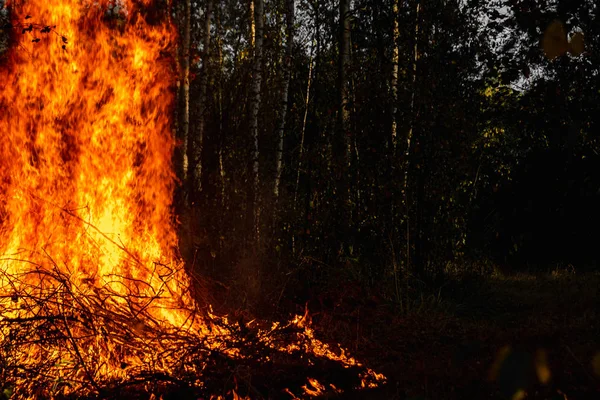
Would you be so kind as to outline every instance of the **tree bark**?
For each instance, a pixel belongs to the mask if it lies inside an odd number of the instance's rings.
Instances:
[[[184,16],[182,38],[182,51],[181,58],[182,80],[182,103],[183,109],[180,116],[181,120],[181,136],[182,144],[183,166],[182,177],[184,184],[186,184],[189,171],[189,163],[190,137],[189,133],[190,115],[190,40],[191,18],[191,0],[185,0],[184,5]],[[183,192],[186,198],[189,191],[189,187],[185,187]]]
[[[254,42],[254,55],[252,75],[250,106],[250,134],[252,138],[252,189],[253,229],[257,243],[260,237],[260,199],[259,154],[259,142],[258,117],[261,101],[262,66],[263,50],[263,37],[264,25],[263,0],[253,0],[254,15],[254,19],[253,23],[255,35]]]
[[[398,91],[399,56],[399,0],[394,0],[393,9],[393,30],[392,34],[393,38],[392,65],[392,72],[390,82],[391,95],[392,99],[391,116],[392,120],[391,129],[391,141],[392,159],[395,158],[397,143],[397,137]]]
[[[304,147],[306,128],[308,113],[308,109],[310,98],[313,70],[313,53],[314,47],[311,42],[311,46],[309,62],[309,68],[307,80],[306,95],[305,94],[304,105],[305,109],[304,112],[301,133],[299,150],[298,159],[298,163],[295,186],[294,189],[294,197],[293,201],[294,211],[297,207],[297,196],[299,188],[300,177],[301,171],[303,167]]]
[[[285,126],[288,107],[288,101],[293,49],[293,37],[294,33],[293,29],[294,21],[294,0],[286,0],[286,43],[283,63],[281,100],[278,124],[277,129],[277,135],[278,141],[276,159],[276,172],[273,191],[276,203],[278,201],[279,195],[279,190],[283,167],[283,151],[285,135]]]
[[[350,63],[351,41],[350,8],[350,0],[340,0],[340,22],[339,63],[339,87],[340,107],[339,120],[341,139],[343,146],[343,150],[344,164],[348,169],[351,157],[351,142],[349,133],[350,117],[350,98],[348,76],[348,70]]]
[[[218,122],[219,120],[218,133],[219,137],[218,144],[218,158],[219,166],[220,188],[221,197],[220,201],[221,209],[221,219],[226,210],[226,185],[224,161],[223,153],[224,153],[225,142],[223,126],[223,81],[224,71],[223,42],[221,16],[222,9],[217,5],[218,7],[216,15],[216,42],[217,46],[218,74],[217,82],[218,86],[217,96],[218,112]]]
[[[250,44],[252,48],[255,48],[256,30],[255,20],[256,21],[255,15],[256,17],[255,6],[255,0],[250,0],[250,6],[249,4],[250,10],[249,9],[250,27]]]
[[[419,23],[421,4],[417,0],[415,8],[415,18],[414,41],[413,54],[412,77],[412,87],[410,107],[410,125],[406,137],[406,145],[404,159],[403,206],[404,204],[406,235],[406,264],[407,272],[413,267],[412,263],[411,242],[411,205],[409,193],[410,161],[414,128],[417,120],[416,109],[415,105],[416,100],[418,63],[419,55],[418,43],[419,35]],[[420,271],[417,271],[417,275],[420,275]]]
[[[173,136],[176,142],[184,145],[177,145],[174,150],[173,159],[173,163],[177,181],[181,183],[185,183],[184,175],[185,140],[183,140],[181,127],[182,121],[181,117],[183,109],[183,94],[182,87],[183,82],[182,61],[182,51],[183,43],[178,43],[176,50],[176,61],[175,66],[177,79],[176,82],[176,88],[175,105],[173,115],[173,127],[172,125]],[[184,185],[177,184],[174,195],[174,205],[177,214],[180,214],[184,208],[185,203],[184,192]],[[171,22],[174,26],[180,26],[172,19],[180,19],[182,10],[178,7],[173,7],[174,12],[169,14]]]
[[[192,168],[192,180],[190,188],[194,193],[200,193],[202,190],[202,172],[203,166],[202,161],[202,157],[204,142],[205,125],[207,104],[207,96],[208,76],[210,69],[210,61],[211,21],[213,13],[213,0],[207,0],[205,18],[205,27],[203,41],[203,48],[202,67],[200,79],[199,96],[197,106],[197,128],[192,148],[192,157],[189,164]]]
[[[223,7],[221,3],[217,2],[214,6],[213,13],[215,25],[215,32],[216,64],[213,70],[215,74],[216,94],[216,109],[218,125],[217,128],[217,136],[218,172],[219,179],[218,192],[218,202],[219,206],[218,210],[219,218],[219,250],[222,251],[225,247],[225,236],[226,228],[225,223],[226,219],[225,217],[228,213],[227,184],[224,157],[226,142],[224,124],[223,102],[224,71],[223,36],[222,17]]]
[[[338,72],[338,85],[339,109],[337,121],[337,131],[333,149],[337,163],[336,170],[337,181],[336,188],[338,200],[338,209],[336,217],[338,250],[339,255],[345,254],[348,243],[348,231],[351,224],[350,195],[349,189],[350,183],[350,165],[352,154],[352,143],[350,131],[350,101],[348,75],[348,70],[350,62],[351,31],[350,20],[350,0],[340,0],[339,7],[339,49]]]

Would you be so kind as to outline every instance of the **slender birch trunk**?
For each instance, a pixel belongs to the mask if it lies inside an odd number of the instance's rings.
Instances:
[[[354,74],[349,74],[349,80],[350,86],[348,94],[352,99],[350,104],[352,112],[349,118],[350,131],[353,134],[349,137],[350,143],[350,158],[348,164],[349,171],[348,175],[349,181],[349,191],[356,197],[351,201],[355,206],[350,209],[350,220],[353,221],[360,220],[361,208],[361,192],[360,169],[360,150],[358,144],[356,131],[358,131],[356,124],[357,112],[356,107],[357,103],[356,98],[356,86]],[[354,57],[352,44],[350,36],[349,55],[349,61]],[[346,70],[346,74],[348,74],[348,70]]]
[[[219,224],[220,230],[219,249],[222,250],[224,243],[224,215],[226,215],[228,203],[226,197],[226,175],[224,163],[225,133],[223,129],[223,71],[224,67],[223,50],[223,39],[221,19],[222,7],[218,2],[216,6],[215,19],[215,38],[217,53],[217,68],[216,72],[217,78],[217,99],[218,127],[218,156],[219,170],[220,192],[220,203]]]
[[[340,0],[339,7],[339,49],[338,72],[338,85],[339,109],[333,149],[337,162],[336,171],[337,180],[336,189],[338,200],[335,218],[337,243],[339,245],[338,254],[344,256],[348,247],[348,233],[351,226],[350,181],[350,167],[352,156],[352,143],[350,129],[350,102],[348,76],[348,70],[350,62],[350,0]]]
[[[304,166],[304,151],[305,137],[307,121],[313,76],[313,65],[314,53],[316,44],[315,43],[316,39],[313,38],[310,49],[309,63],[309,67],[307,80],[306,93],[304,99],[304,110],[300,140],[298,158],[298,163],[297,167],[293,198],[293,209],[295,213],[298,208],[298,193],[301,173]],[[292,253],[296,254],[296,236],[295,233],[292,237]],[[315,31],[315,37],[318,35]]]
[[[213,0],[207,0],[205,16],[205,27],[203,41],[203,51],[202,68],[200,80],[199,96],[197,108],[197,130],[193,148],[193,154],[194,158],[192,164],[194,168],[193,173],[193,191],[199,194],[202,190],[202,157],[204,141],[205,126],[207,102],[206,98],[208,82],[208,76],[210,69],[210,59],[211,23],[213,12]]]
[[[351,41],[350,8],[350,0],[340,0],[340,40],[339,72],[340,120],[340,127],[341,141],[344,147],[344,159],[345,167],[349,168],[352,150],[352,142],[349,136],[350,114],[350,97],[348,79],[348,70],[350,63]]]
[[[221,8],[218,8],[218,12],[216,14],[216,39],[217,47],[218,69],[218,76],[217,80],[218,84],[217,98],[218,108],[218,118],[219,124],[218,128],[219,142],[218,154],[219,164],[219,174],[221,186],[221,205],[222,215],[225,211],[226,205],[225,193],[226,195],[226,186],[224,162],[223,154],[224,150],[225,142],[223,127],[223,70],[224,66],[223,51],[222,29],[221,20]]]
[[[260,238],[260,194],[259,189],[260,185],[259,176],[259,144],[258,117],[261,101],[262,66],[263,50],[263,37],[264,25],[263,0],[254,0],[252,4],[254,9],[254,23],[253,23],[255,35],[254,42],[254,58],[252,74],[250,109],[250,134],[252,138],[252,187],[253,195],[252,204],[254,221],[253,225],[256,241],[258,242]]]
[[[181,126],[182,120],[181,116],[183,109],[183,100],[182,85],[183,81],[182,64],[182,51],[183,43],[179,43],[175,49],[176,59],[175,68],[177,77],[176,84],[176,95],[175,99],[176,103],[173,114],[173,125],[172,127],[173,137],[178,144],[186,142],[182,140],[182,133]],[[185,182],[184,177],[184,168],[183,166],[185,154],[185,150],[184,146],[178,145],[174,150],[173,161],[176,177],[179,182]],[[184,191],[184,185],[178,184],[175,190],[174,197],[174,204],[177,214],[180,214],[185,204]],[[173,7],[173,12],[169,12],[170,23],[175,24],[174,18],[179,20],[181,11],[179,7]]]
[[[406,139],[406,144],[404,158],[403,204],[405,212],[406,242],[406,266],[408,271],[411,265],[411,236],[409,186],[409,180],[410,176],[409,171],[410,167],[411,143],[412,143],[414,127],[417,119],[415,105],[417,85],[417,71],[419,55],[418,48],[420,10],[421,6],[419,1],[416,2],[415,17],[414,42],[413,54],[412,77],[412,89],[410,107],[410,124]]]
[[[182,79],[182,96],[183,108],[181,116],[181,135],[182,143],[183,165],[183,174],[182,178],[184,183],[187,183],[189,163],[189,153],[190,137],[189,133],[190,117],[190,40],[191,18],[191,0],[185,0],[184,5],[184,18],[182,38],[182,52],[181,57]],[[190,187],[184,188],[184,193],[188,193]]]
[[[275,201],[278,201],[279,195],[279,188],[282,174],[283,164],[283,151],[285,135],[285,125],[288,106],[289,88],[290,84],[293,47],[294,4],[294,0],[286,0],[286,41],[282,75],[282,85],[280,110],[278,118],[277,135],[278,141],[276,159],[276,172],[274,186],[273,190]]]
[[[393,41],[392,64],[392,72],[390,81],[392,102],[391,113],[392,120],[391,129],[391,139],[392,159],[395,159],[397,143],[398,94],[398,84],[399,62],[399,0],[394,0],[393,9],[393,16],[394,20],[393,25]]]
[[[250,8],[249,12],[250,24],[250,44],[253,49],[254,49],[255,45],[256,34],[255,17],[256,13],[255,12],[255,1],[257,0],[250,0]]]
[[[310,56],[309,61],[309,68],[307,80],[306,94],[304,100],[304,107],[305,107],[301,132],[299,151],[298,158],[298,163],[295,186],[294,189],[294,197],[293,201],[294,209],[298,208],[297,207],[297,196],[299,188],[299,184],[301,171],[303,167],[304,146],[306,127],[309,105],[311,88],[313,71],[313,56],[314,46],[311,44]]]

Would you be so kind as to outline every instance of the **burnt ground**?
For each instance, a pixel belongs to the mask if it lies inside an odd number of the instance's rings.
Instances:
[[[339,343],[368,366],[387,375],[388,384],[378,389],[345,394],[338,398],[380,399],[600,399],[600,321],[599,274],[577,274],[564,272],[541,275],[521,274],[507,277],[499,275],[486,279],[479,278],[459,279],[438,288],[429,288],[410,302],[408,310],[401,310],[398,302],[384,301],[375,294],[340,286],[328,294],[329,301],[313,301],[313,319],[320,337]]]

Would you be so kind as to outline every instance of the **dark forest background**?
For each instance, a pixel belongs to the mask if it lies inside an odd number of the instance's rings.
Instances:
[[[185,1],[176,3],[173,12],[181,34],[176,132],[181,144],[176,160],[181,186],[177,195],[182,235],[181,249],[193,273],[211,278],[245,306],[253,308],[262,303],[277,304],[283,297],[301,300],[342,282],[357,284],[365,291],[399,302],[410,294],[413,283],[436,284],[456,275],[545,270],[560,267],[588,270],[596,268],[600,190],[599,123],[599,9],[596,1],[496,0],[354,0],[309,0]]]

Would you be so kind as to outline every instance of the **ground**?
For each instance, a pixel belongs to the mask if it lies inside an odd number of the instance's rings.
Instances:
[[[353,295],[352,290],[330,295],[333,301],[313,302],[315,311],[313,318],[319,334],[333,342],[339,342],[367,365],[389,377],[387,385],[376,390],[346,394],[341,398],[380,399],[600,399],[600,325],[599,321],[600,303],[600,274],[576,274],[572,271],[565,270],[541,275],[520,274],[506,277],[499,274],[487,279],[479,278],[458,279],[437,288],[430,288],[417,299],[410,302],[411,310],[402,312],[397,303],[382,300],[376,293]]]

